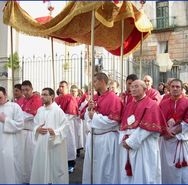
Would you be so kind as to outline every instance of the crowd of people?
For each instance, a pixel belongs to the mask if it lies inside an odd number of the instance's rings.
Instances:
[[[25,183],[38,184],[69,184],[69,173],[75,172],[76,158],[79,157],[81,148],[85,150],[82,181],[83,184],[186,184],[188,183],[188,99],[186,95],[188,86],[178,79],[168,79],[167,83],[160,83],[157,90],[153,88],[153,84],[152,77],[148,75],[144,76],[143,80],[139,79],[136,74],[129,74],[126,79],[124,92],[119,92],[119,83],[115,80],[109,80],[108,76],[104,72],[99,72],[94,75],[93,86],[95,90],[93,93],[90,86],[84,93],[75,84],[70,87],[67,81],[61,81],[56,92],[52,89],[48,87],[43,88],[40,94],[33,91],[32,83],[26,79],[22,84],[16,84],[14,88],[14,101],[8,101],[6,89],[0,86],[0,149],[0,184],[21,184]]]

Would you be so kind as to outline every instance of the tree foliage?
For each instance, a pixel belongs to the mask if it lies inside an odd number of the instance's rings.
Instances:
[[[18,53],[16,52],[12,54],[14,55],[12,56],[10,55],[8,59],[8,61],[5,65],[6,68],[11,68],[12,70],[12,59],[13,61],[13,69],[15,70],[20,68],[19,57]]]

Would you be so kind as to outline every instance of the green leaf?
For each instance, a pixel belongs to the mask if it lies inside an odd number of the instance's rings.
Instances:
[[[4,66],[4,67],[9,68],[13,69],[12,68],[15,70],[20,68],[19,60],[19,56],[17,52],[13,53],[15,54],[9,56],[8,61]],[[12,66],[12,62],[11,62],[13,59],[13,68]]]

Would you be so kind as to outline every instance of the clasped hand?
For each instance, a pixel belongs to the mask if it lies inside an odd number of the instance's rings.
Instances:
[[[90,110],[95,108],[95,102],[93,100],[89,100],[88,105],[88,109]]]
[[[123,143],[123,147],[127,149],[128,150],[132,148],[126,143],[126,142],[125,140]]]
[[[95,112],[94,110],[95,106],[95,102],[92,100],[91,99],[88,103],[89,116],[91,120],[92,119]]]
[[[175,134],[178,134],[182,132],[182,126],[180,125],[179,125],[172,127],[168,127],[167,129],[167,133],[169,133],[164,136],[166,140],[173,138],[177,135]]]
[[[55,133],[53,129],[51,128],[46,128],[42,127],[46,124],[42,124],[41,126],[37,128],[37,132],[40,134],[44,135],[47,134],[48,131],[51,136],[55,136]]]

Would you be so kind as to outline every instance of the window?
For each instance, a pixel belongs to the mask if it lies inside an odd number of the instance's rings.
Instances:
[[[174,65],[173,67],[172,65],[171,76],[174,78],[179,78],[180,77],[179,70],[179,66],[178,65]]]
[[[158,43],[158,54],[164,53],[168,53],[168,41],[162,41]]]
[[[157,29],[160,29],[169,28],[169,2],[167,1],[159,1],[157,2],[156,3],[156,11],[157,25]]]

